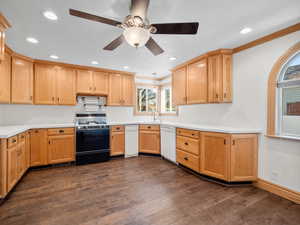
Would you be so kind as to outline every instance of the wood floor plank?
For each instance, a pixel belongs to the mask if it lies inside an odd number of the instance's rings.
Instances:
[[[259,225],[300,225],[300,206],[274,195],[250,186],[233,188],[225,187],[202,180],[172,164],[159,158],[143,156],[143,157],[113,160],[104,163],[81,166],[60,167],[56,168],[31,171],[25,176],[5,202],[0,207],[0,225],[6,225],[137,225]]]

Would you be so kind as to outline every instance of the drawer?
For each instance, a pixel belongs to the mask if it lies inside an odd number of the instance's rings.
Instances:
[[[177,162],[195,171],[199,172],[199,157],[193,155],[189,153],[182,151],[178,149],[177,150],[177,155],[176,153]]]
[[[18,135],[18,142],[24,142],[26,138],[26,133],[22,133]]]
[[[158,125],[141,125],[139,126],[140,130],[146,130],[159,131],[160,130],[160,126]]]
[[[124,128],[125,130],[124,126],[112,126],[111,129],[112,132],[124,132]]]
[[[200,146],[199,142],[200,143],[198,139],[188,138],[190,137],[177,136],[176,139],[176,148],[183,150],[196,155],[198,156],[200,152],[199,153]]]
[[[62,135],[67,134],[69,135],[72,134],[70,135],[74,134],[74,128],[55,128],[51,129],[48,129],[48,135]]]
[[[194,138],[198,138],[200,137],[200,133],[199,131],[191,130],[187,129],[177,128],[177,135],[178,135]]]
[[[12,147],[18,144],[18,136],[17,135],[9,138],[8,138],[7,142],[8,148]]]

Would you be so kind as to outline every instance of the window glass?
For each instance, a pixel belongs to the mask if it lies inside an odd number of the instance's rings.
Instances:
[[[137,111],[140,112],[146,112],[144,113],[151,112],[156,112],[157,110],[157,88],[150,88],[140,87],[138,88],[137,89]]]
[[[161,90],[161,113],[175,113],[176,111],[175,107],[172,103],[172,92],[171,87],[163,87]]]
[[[300,137],[300,52],[292,58],[288,61],[282,70],[278,82],[278,88],[279,98],[278,102],[279,122],[278,122],[280,129],[279,128],[280,135],[289,136],[295,136]]]

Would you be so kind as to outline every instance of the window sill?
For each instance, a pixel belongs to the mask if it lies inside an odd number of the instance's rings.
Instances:
[[[160,116],[178,116],[178,113],[176,112],[174,113],[160,113]]]
[[[291,140],[300,141],[300,137],[294,136],[287,136],[273,135],[266,135],[266,137],[280,139]]]

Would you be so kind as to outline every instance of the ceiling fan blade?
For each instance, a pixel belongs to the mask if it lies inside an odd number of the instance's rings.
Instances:
[[[145,46],[156,56],[163,53],[164,51],[154,40],[153,38],[150,38],[146,44]]]
[[[165,24],[152,24],[157,30],[158,31],[154,34],[165,34],[186,35],[184,34],[188,35],[197,34],[199,23],[167,23]]]
[[[139,16],[144,19],[147,17],[147,13],[149,5],[149,0],[131,0],[131,3],[130,14],[134,16]]]
[[[114,26],[121,24],[121,22],[106,18],[94,15],[80,11],[72,9],[69,10],[70,15],[82,18],[89,20],[90,20],[102,23]]]
[[[114,40],[109,44],[105,47],[102,49],[112,51],[116,49],[118,47],[123,43],[125,39],[123,35],[120,36],[116,39]]]

